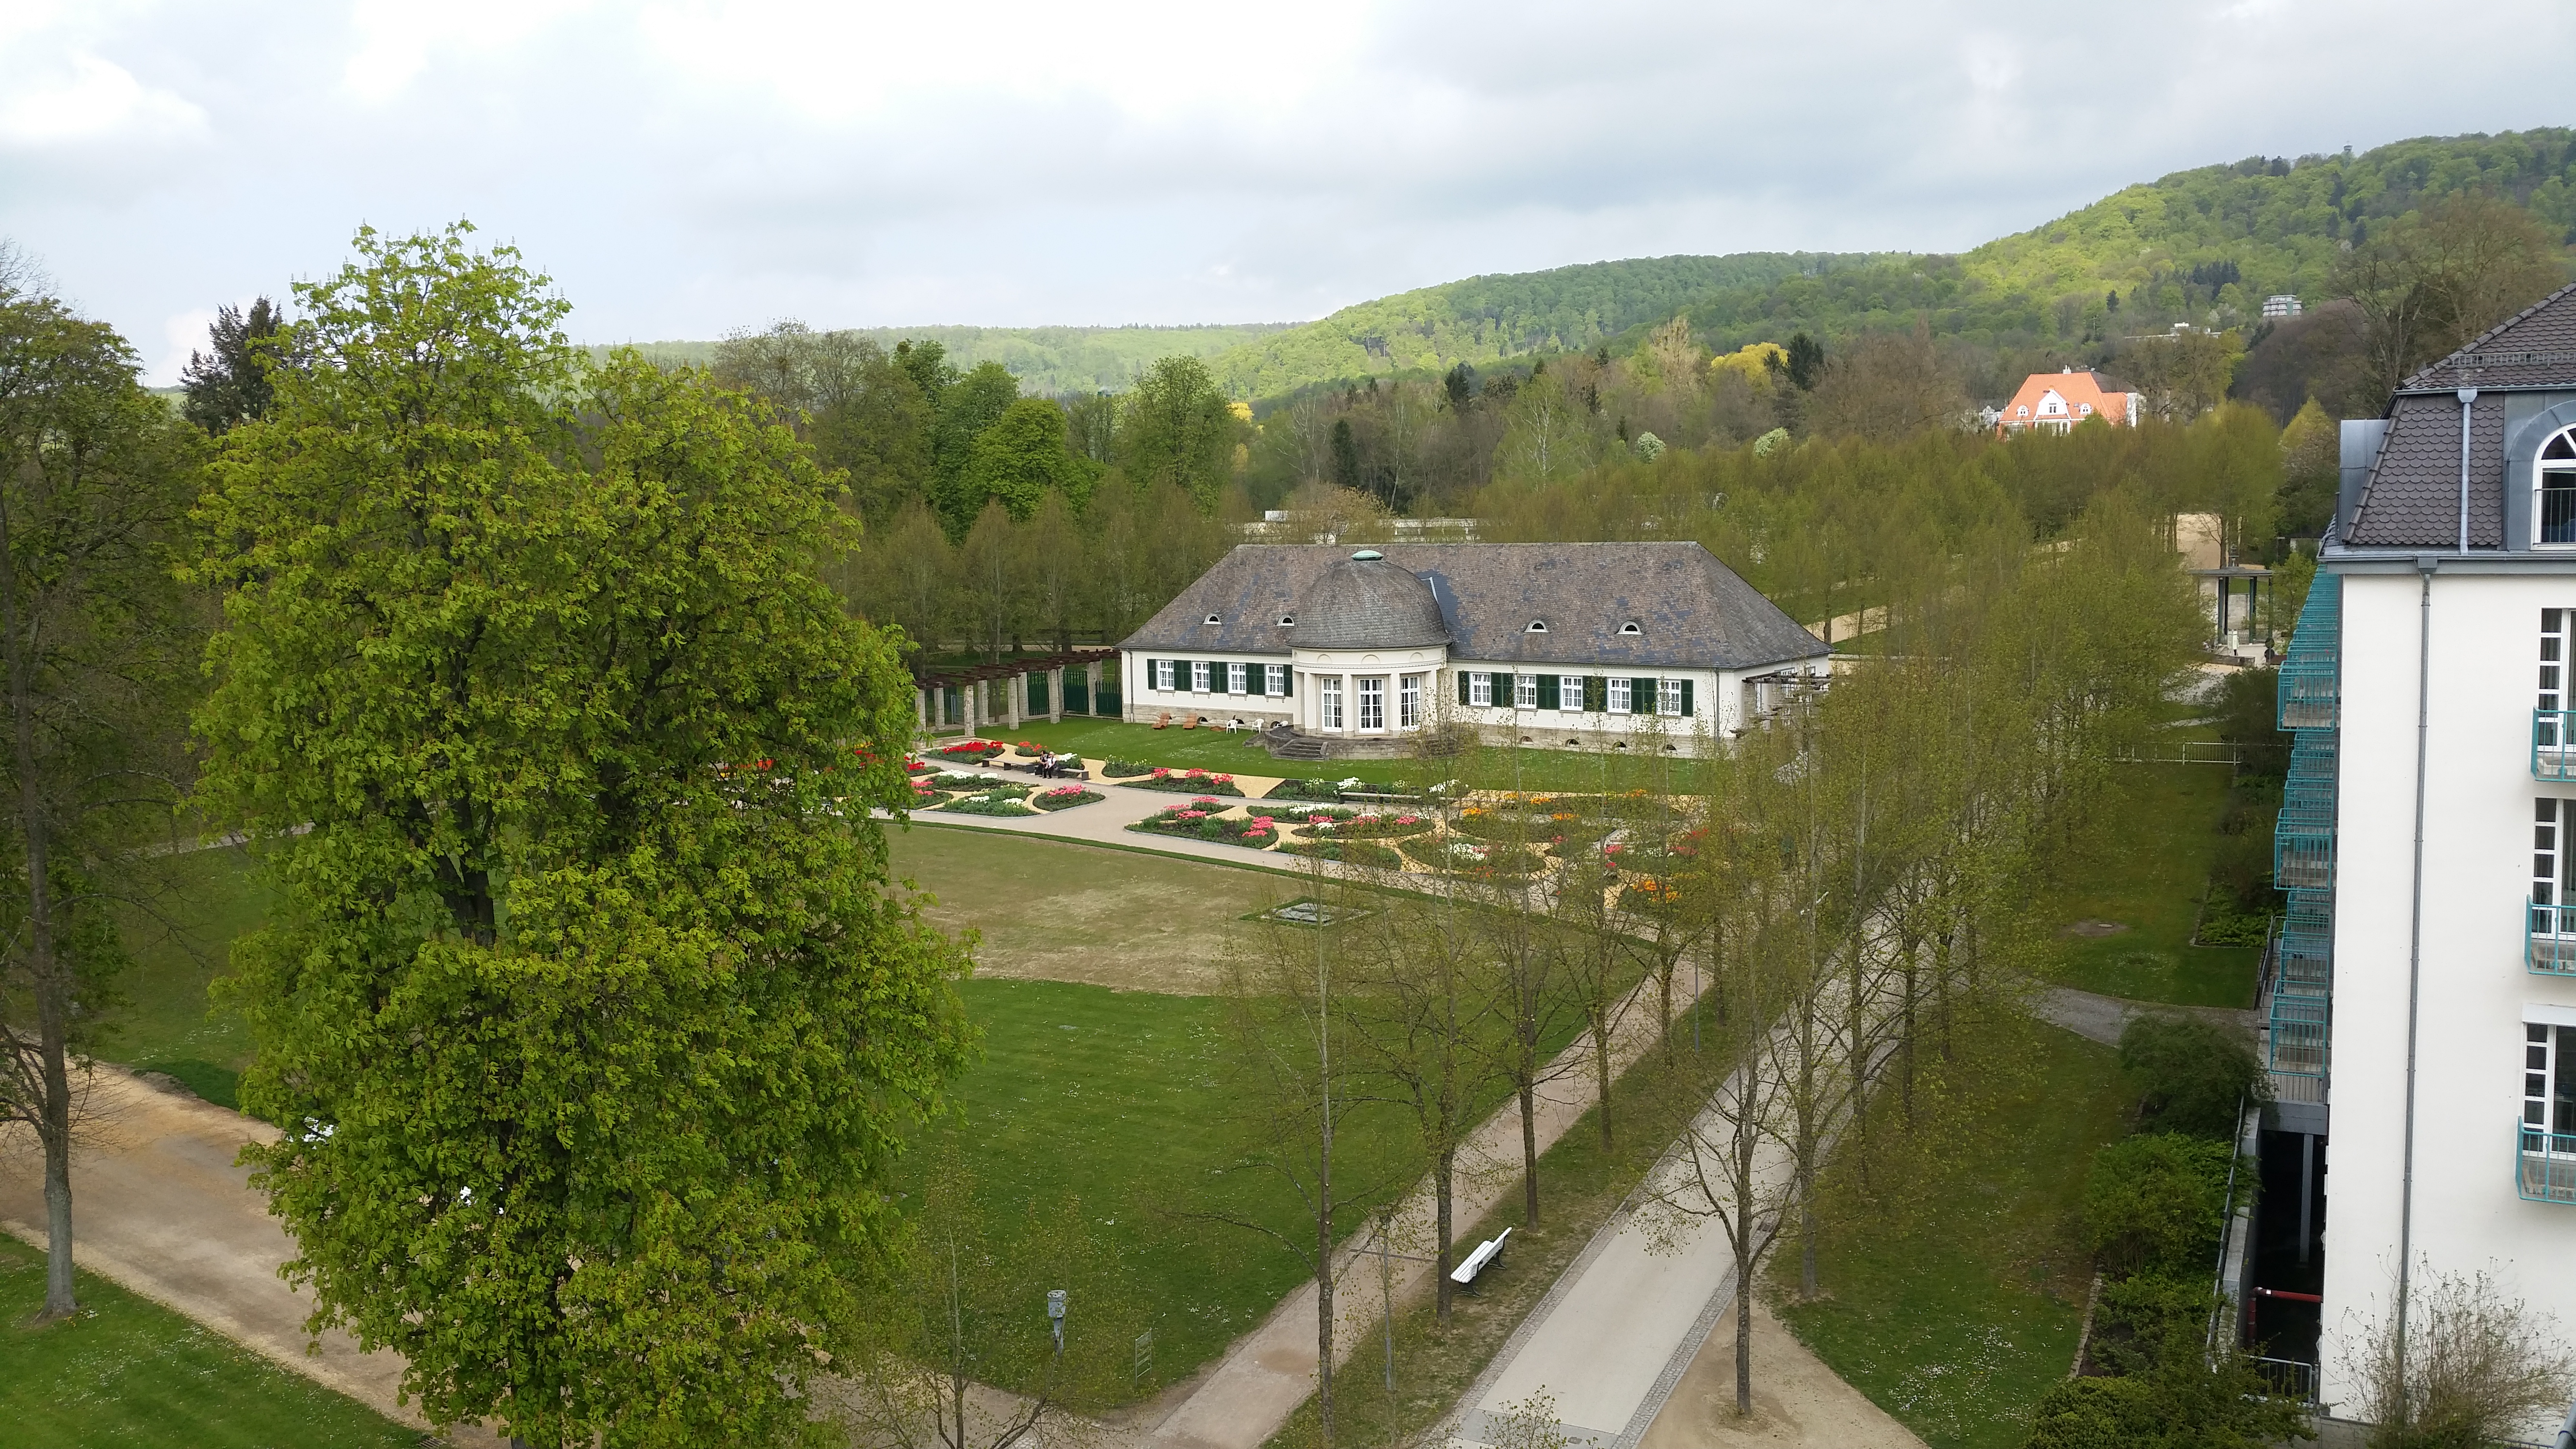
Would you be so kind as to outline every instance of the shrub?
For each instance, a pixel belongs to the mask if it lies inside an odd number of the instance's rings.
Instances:
[[[1055,811],[1095,802],[1105,798],[1101,793],[1085,789],[1077,785],[1070,785],[1039,792],[1029,798],[1029,803],[1044,811]]]
[[[2110,1274],[2120,1276],[2159,1269],[2185,1276],[2210,1269],[2221,1230],[2233,1153],[2232,1146],[2171,1132],[2130,1137],[2098,1151],[2087,1178],[2082,1210],[2086,1244]]]
[[[1291,840],[1279,847],[1286,852],[1350,864],[1400,871],[1405,858],[1394,849],[1362,840],[1325,839],[1321,840]]]
[[[2289,1439],[2315,1437],[2300,1406],[2266,1397],[2267,1384],[2250,1360],[2236,1352],[2209,1361],[2191,1343],[2177,1342],[2154,1374],[2134,1377],[2086,1377],[2059,1381],[2042,1396],[2025,1449],[2262,1449]]]
[[[2576,1362],[2562,1342],[2554,1317],[2511,1297],[2487,1270],[2446,1274],[2419,1257],[2404,1343],[2406,1372],[2399,1374],[2394,1313],[2382,1313],[2347,1351],[2344,1367],[2360,1388],[2358,1415],[2380,1426],[2369,1439],[2370,1449],[2482,1449],[2557,1411],[2565,1401]]]
[[[2103,1287],[2088,1352],[2091,1362],[2112,1373],[2136,1375],[2151,1372],[2161,1363],[2166,1344],[2177,1341],[2188,1343],[2197,1352],[2200,1331],[2207,1325],[2214,1303],[2207,1282],[2147,1272],[2110,1282]]]
[[[2232,1032],[2194,1017],[2143,1015],[2131,1021],[2122,1034],[2119,1049],[2119,1067],[2142,1098],[2142,1121],[2156,1130],[2230,1142],[2235,1138],[2241,1101],[2261,1101],[2267,1080],[2252,1049]]]
[[[1103,760],[1103,774],[1108,777],[1128,777],[1148,774],[1153,769],[1150,765],[1113,756]]]

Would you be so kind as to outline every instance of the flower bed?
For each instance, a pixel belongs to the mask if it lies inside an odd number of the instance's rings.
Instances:
[[[1435,823],[1431,818],[1409,811],[1385,812],[1338,809],[1330,811],[1318,810],[1293,812],[1291,818],[1303,814],[1306,824],[1293,832],[1298,838],[1348,840],[1397,839],[1415,836],[1432,829]]]
[[[1615,826],[1608,822],[1588,818],[1560,803],[1527,809],[1501,808],[1471,805],[1461,810],[1452,828],[1459,833],[1487,841],[1524,842],[1537,846],[1559,843],[1588,843],[1606,836]]]
[[[905,764],[907,774],[917,775],[934,771],[937,767],[925,761],[918,759],[908,759]]]
[[[1336,782],[1291,778],[1284,779],[1269,790],[1263,798],[1282,801],[1314,801],[1326,803],[1339,803],[1340,787]]]
[[[1689,831],[1665,841],[1651,837],[1612,843],[1603,848],[1605,857],[1621,871],[1660,873],[1689,870],[1696,863],[1705,831]]]
[[[1085,789],[1077,785],[1069,785],[1039,792],[1029,797],[1029,803],[1043,811],[1055,811],[1096,802],[1105,798],[1101,793]]]
[[[1154,816],[1127,826],[1129,830],[1261,848],[1274,844],[1280,838],[1277,825],[1271,816],[1228,817],[1221,814],[1227,807],[1222,800],[1203,796],[1182,804],[1168,806]]]
[[[935,808],[950,798],[950,792],[943,791],[916,786],[911,792],[908,808],[915,810]]]
[[[1149,779],[1130,782],[1142,788],[1200,795],[1243,797],[1243,792],[1235,783],[1233,775],[1213,774],[1203,769],[1194,768],[1186,771],[1175,771],[1157,766],[1150,773]]]
[[[1345,863],[1400,871],[1405,859],[1396,849],[1362,840],[1324,839],[1320,840],[1290,840],[1279,847],[1284,852]]]
[[[1465,875],[1527,876],[1545,867],[1545,856],[1517,846],[1449,837],[1434,841],[1416,841],[1407,848],[1414,858],[1434,870]]]
[[[972,762],[987,760],[1004,752],[1007,747],[1002,742],[970,739],[942,746],[936,752],[942,759],[952,762]]]
[[[1015,757],[1034,759],[1041,753],[1041,748],[1033,742],[1021,741],[1012,746],[1012,752]]]
[[[961,795],[933,808],[948,812],[988,816],[1028,816],[1040,813],[1021,801],[1018,797],[1007,793],[996,792],[992,793]]]
[[[1009,793],[1015,797],[1027,794],[1032,787],[1025,784],[1010,782],[970,773],[945,772],[928,779],[925,783],[937,789],[980,793],[991,792]]]
[[[1150,774],[1154,768],[1150,765],[1113,756],[1103,760],[1103,774],[1107,777],[1126,777]]]

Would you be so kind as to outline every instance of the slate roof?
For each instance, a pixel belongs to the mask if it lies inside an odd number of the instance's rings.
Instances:
[[[2457,547],[2459,536],[2460,494],[2460,406],[2451,392],[2398,396],[2392,404],[2390,425],[2341,541],[2349,547]],[[2504,543],[2503,453],[2504,405],[2502,397],[2484,394],[2471,406],[2469,517],[2471,547],[2501,548]],[[2576,376],[2576,364],[2561,370],[2563,376]]]
[[[2460,388],[2480,390],[2470,410],[2469,546],[2500,549],[2504,544],[2504,392],[2512,389],[2576,389],[2576,284],[2554,292],[2402,382],[2389,407],[2390,424],[2340,541],[2348,547],[2458,547],[2460,522]]]
[[[2400,383],[2399,392],[2433,389],[2535,387],[2565,387],[2576,381],[2576,283],[2558,290]]]
[[[1437,597],[1425,579],[1367,549],[1331,564],[1307,590],[1297,609],[1296,642],[1306,648],[1347,650],[1406,649],[1447,643],[1450,637]]]
[[[1425,580],[1438,604],[1453,659],[1505,663],[1753,669],[1826,655],[1829,649],[1697,543],[1578,543],[1570,544],[1391,544],[1381,547],[1386,559]],[[1292,645],[1304,642],[1282,616],[1303,618],[1315,584],[1353,551],[1348,545],[1246,545],[1237,546],[1119,647],[1123,649],[1287,655]],[[1635,636],[1618,632],[1632,619],[1641,627]],[[1529,633],[1532,620],[1544,620],[1546,633]]]

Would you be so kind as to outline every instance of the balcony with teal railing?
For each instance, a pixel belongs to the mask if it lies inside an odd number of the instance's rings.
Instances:
[[[2545,903],[2526,899],[2526,968],[2532,974],[2556,976],[2576,976],[2576,905]]]
[[[2546,782],[2576,781],[2576,711],[2535,709],[2532,714],[2531,743],[2531,771],[2534,778]]]
[[[2291,991],[2276,983],[2268,1015],[2268,1069],[2278,1076],[2323,1078],[2327,1073],[2330,1005],[2326,995]]]
[[[2518,1121],[2516,1163],[2518,1196],[2529,1201],[2576,1204],[2576,1134],[2551,1132],[2544,1125]]]

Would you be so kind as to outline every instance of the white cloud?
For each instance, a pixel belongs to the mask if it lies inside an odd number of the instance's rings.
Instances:
[[[125,68],[93,54],[74,52],[17,72],[0,99],[0,141],[24,148],[45,148],[67,143],[122,139],[161,141],[196,135],[207,125],[204,110],[172,91],[143,85]]]
[[[821,323],[1276,320],[1455,276],[1625,256],[1760,249],[1954,249],[2043,222],[2124,185],[2195,164],[2567,120],[2546,87],[2497,87],[2492,35],[2510,32],[2520,73],[2553,74],[2576,62],[2576,11],[2559,0],[2489,0],[2478,28],[2422,29],[2404,0],[2194,0],[2175,14],[2074,10],[2043,31],[2001,29],[1978,0],[1595,0],[1492,0],[1470,12],[1421,0],[1324,0],[1289,13],[1158,0],[1079,8],[1054,0],[986,0],[971,7],[805,0],[348,0],[336,13],[248,0],[19,0],[0,4],[0,230],[44,257],[83,306],[159,343],[154,374],[169,377],[187,354],[163,321],[336,267],[358,222],[398,231],[468,216],[560,280],[584,336],[695,337],[791,314]]]

